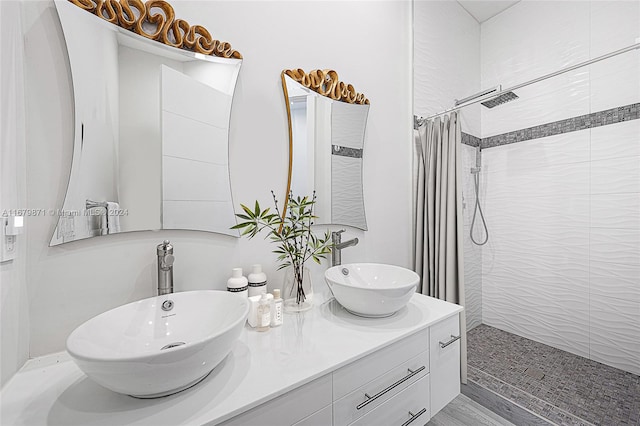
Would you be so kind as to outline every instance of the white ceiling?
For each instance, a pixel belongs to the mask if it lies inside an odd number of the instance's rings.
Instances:
[[[481,23],[491,18],[517,3],[520,0],[501,0],[497,1],[481,0],[458,0],[458,3],[471,15],[480,23]]]

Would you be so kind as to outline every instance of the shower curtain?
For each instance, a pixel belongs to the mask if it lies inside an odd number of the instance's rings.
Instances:
[[[462,207],[462,184],[459,173],[461,133],[459,114],[454,112],[449,115],[429,120],[415,132],[414,161],[414,200],[415,250],[414,269],[421,277],[421,293],[427,295],[464,306],[463,230]],[[466,383],[467,372],[466,357],[466,326],[464,311],[460,316],[461,350],[461,382]]]

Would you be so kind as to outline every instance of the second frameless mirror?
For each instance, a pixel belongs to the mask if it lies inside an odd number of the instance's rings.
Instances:
[[[362,173],[365,131],[369,108],[369,101],[350,86],[338,81],[337,73],[329,70],[315,70],[308,74],[301,70],[285,70],[281,74],[289,121],[290,151],[289,189],[294,197],[310,195],[316,190],[317,200],[315,213],[318,217],[316,224],[346,225],[367,231],[363,191]]]

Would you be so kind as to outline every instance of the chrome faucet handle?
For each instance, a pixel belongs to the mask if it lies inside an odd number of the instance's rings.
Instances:
[[[341,234],[345,232],[346,230],[344,229],[340,229],[342,230],[332,232],[332,241],[336,242],[340,242],[341,238]]]

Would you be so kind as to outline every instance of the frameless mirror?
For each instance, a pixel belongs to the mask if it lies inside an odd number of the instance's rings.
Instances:
[[[317,224],[345,225],[367,230],[363,193],[362,170],[364,139],[369,108],[369,102],[363,95],[356,92],[352,86],[339,81],[336,72],[331,70],[314,70],[308,74],[299,69],[283,71],[281,75],[289,123],[290,151],[288,190],[295,196],[311,195],[315,189],[317,197],[315,213],[318,217]]]
[[[129,9],[123,13],[124,1],[117,12],[107,10],[114,2],[83,1],[78,4],[93,6],[93,10],[85,10],[67,1],[55,0],[66,43],[72,77],[75,120],[72,163],[67,191],[50,246],[81,239],[123,232],[165,229],[199,230],[238,236],[238,232],[228,229],[235,224],[228,163],[228,131],[234,90],[242,61],[239,53],[230,49],[230,44],[212,40],[206,29],[173,19],[173,8],[164,2],[127,2]],[[162,36],[161,42],[149,39]],[[164,20],[153,19],[162,15]],[[139,25],[128,23],[137,20]]]

